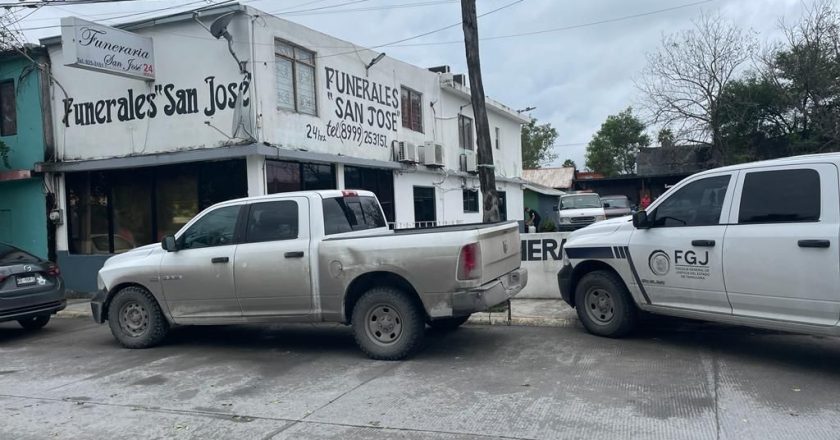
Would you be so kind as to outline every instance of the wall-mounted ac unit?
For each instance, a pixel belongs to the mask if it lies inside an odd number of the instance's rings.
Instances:
[[[426,142],[424,148],[425,152],[424,163],[425,165],[431,167],[444,167],[444,156],[443,145],[432,142]]]
[[[417,163],[417,148],[415,144],[409,142],[399,141],[398,144],[398,161],[406,163]]]
[[[476,154],[471,151],[467,151],[460,156],[460,170],[464,172],[473,173],[477,173],[477,169]]]

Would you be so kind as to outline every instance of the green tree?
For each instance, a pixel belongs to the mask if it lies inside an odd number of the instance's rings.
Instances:
[[[657,139],[660,146],[667,148],[675,146],[675,138],[673,133],[671,129],[667,128],[663,128],[658,132]]]
[[[572,160],[571,159],[567,159],[563,162],[562,166],[565,167],[571,167],[577,169],[576,163]]]
[[[610,115],[593,137],[587,147],[586,158],[586,167],[591,170],[609,176],[620,174],[631,174],[635,171],[636,159],[639,149],[650,145],[650,137],[645,133],[646,125],[632,113],[632,108],[628,108],[616,115]]]
[[[553,146],[558,135],[555,129],[548,123],[537,125],[537,120],[532,118],[530,122],[523,126],[521,134],[522,162],[523,168],[528,169],[540,168],[543,165],[551,162],[556,159],[556,155],[553,151]]]

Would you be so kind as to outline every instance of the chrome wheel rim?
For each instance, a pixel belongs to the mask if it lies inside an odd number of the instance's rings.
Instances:
[[[376,343],[382,345],[389,345],[398,341],[401,335],[403,321],[400,313],[393,306],[386,304],[380,304],[370,309],[365,318],[366,323],[365,328],[370,339]]]
[[[130,302],[122,306],[119,315],[119,323],[122,331],[132,337],[138,337],[143,335],[149,327],[149,314],[144,306],[136,302]]]
[[[610,293],[604,289],[594,288],[586,292],[585,301],[585,309],[588,316],[594,321],[600,324],[608,324],[613,320],[615,313],[615,303]]]

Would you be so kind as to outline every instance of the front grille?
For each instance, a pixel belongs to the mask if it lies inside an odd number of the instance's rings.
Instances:
[[[592,216],[586,216],[584,217],[575,217],[571,218],[571,223],[593,223],[596,219]]]
[[[60,307],[62,305],[62,301],[55,301],[53,302],[45,303],[12,309],[0,310],[0,316],[4,316],[15,315],[49,309]]]

